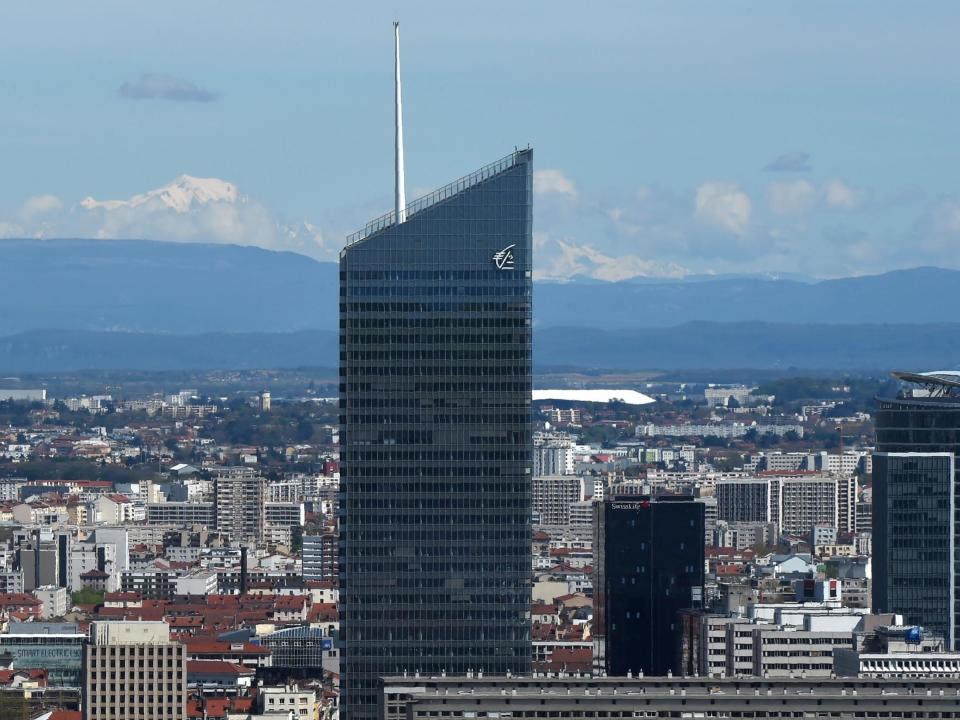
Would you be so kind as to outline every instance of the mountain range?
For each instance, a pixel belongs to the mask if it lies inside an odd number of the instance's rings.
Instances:
[[[293,253],[235,245],[129,240],[0,240],[0,370],[14,371],[117,367],[137,368],[335,366],[338,301],[338,266]],[[535,284],[535,358],[540,365],[633,369],[671,368],[784,367],[832,368],[952,367],[960,363],[960,329],[953,314],[960,298],[960,271],[919,267],[880,275],[807,282],[786,279],[728,278],[640,282],[540,282]]]

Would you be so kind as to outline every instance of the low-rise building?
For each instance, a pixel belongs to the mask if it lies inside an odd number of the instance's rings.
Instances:
[[[382,679],[380,717],[384,720],[427,720],[433,718],[523,717],[532,720],[564,718],[654,718],[699,717],[730,718],[792,717],[937,718],[956,716],[960,688],[960,679],[927,677],[912,679],[797,678],[587,677],[580,676],[552,677],[536,676],[426,677],[416,674]]]

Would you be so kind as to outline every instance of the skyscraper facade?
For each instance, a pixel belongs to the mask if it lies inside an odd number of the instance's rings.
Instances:
[[[379,676],[401,673],[530,672],[531,656],[529,617],[531,566],[531,447],[532,150],[520,150],[406,207],[406,219],[398,223],[393,212],[350,238],[340,257],[340,438],[341,442],[340,555],[343,713],[348,719],[377,717]]]
[[[883,520],[875,525],[872,563],[874,567],[873,605],[877,610],[886,609],[903,615],[906,623],[923,626],[927,631],[942,637],[952,646],[955,632],[953,617],[955,582],[954,457],[953,453],[881,453],[874,453],[874,485],[873,502]]]
[[[661,676],[680,671],[681,610],[702,607],[704,576],[704,505],[688,496],[627,496],[606,499],[597,505],[594,532],[594,668],[597,672],[620,676],[630,672]]]
[[[923,626],[930,632],[945,637],[948,649],[960,648],[960,560],[957,549],[960,538],[960,521],[957,517],[958,471],[956,455],[960,452],[960,377],[955,373],[894,373],[895,377],[910,384],[894,398],[878,398],[875,422],[877,439],[873,462],[873,515],[872,602],[874,611],[904,614],[906,622]]]

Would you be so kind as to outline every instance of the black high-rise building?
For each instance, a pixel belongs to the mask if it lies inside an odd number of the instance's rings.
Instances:
[[[680,670],[678,661],[681,630],[680,610],[701,607],[704,581],[704,504],[688,496],[631,496],[609,498],[596,505],[594,536],[594,669],[612,676],[623,676],[629,672],[660,676]]]
[[[960,521],[957,502],[960,479],[957,456],[960,451],[960,373],[925,374],[897,372],[893,376],[909,384],[895,398],[878,398],[875,420],[877,439],[873,462],[873,514],[872,603],[874,612],[891,612],[904,615],[905,623],[923,626],[926,630],[945,639],[948,648],[957,649],[960,636],[960,561],[957,550],[960,539]]]
[[[408,673],[530,672],[531,462],[532,150],[516,152],[408,206],[402,223],[391,213],[350,238],[340,257],[340,437],[341,445],[340,556],[343,712],[348,719],[377,717],[379,676]]]

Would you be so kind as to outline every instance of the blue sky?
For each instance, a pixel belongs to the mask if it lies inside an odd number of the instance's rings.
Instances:
[[[540,277],[661,275],[743,272],[832,276],[927,264],[960,267],[960,189],[957,178],[960,48],[953,37],[960,18],[958,3],[826,2],[605,2],[460,3],[172,2],[155,3],[103,2],[22,2],[6,9],[0,43],[0,235],[96,234],[256,243],[332,258],[342,236],[390,207],[392,187],[392,19],[399,17],[402,33],[408,196],[433,188],[529,142],[540,173],[535,217]],[[81,199],[124,199],[165,185],[182,174],[228,181],[250,200],[240,214],[166,219],[166,209],[85,212]]]

